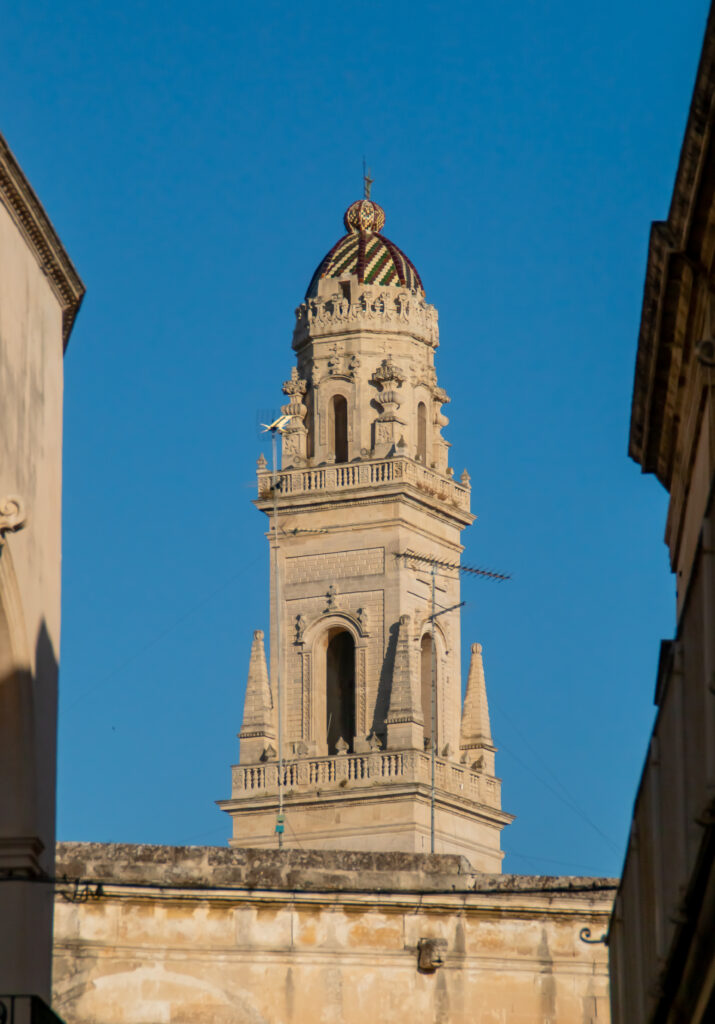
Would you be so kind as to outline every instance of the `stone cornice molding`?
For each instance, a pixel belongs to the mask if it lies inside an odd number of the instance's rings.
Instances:
[[[714,212],[707,183],[715,162],[713,150],[713,127],[715,123],[715,12],[714,8],[709,16],[667,220],[653,222],[651,229],[634,379],[628,454],[643,467],[644,472],[653,472],[666,488],[670,489],[673,470],[674,448],[671,428],[680,413],[683,389],[679,382],[692,363],[692,347],[700,338],[690,336],[703,312],[699,292],[711,292],[712,254],[703,239],[709,238]],[[698,316],[691,316],[697,306]]]
[[[309,338],[316,338],[358,330],[407,334],[423,341],[433,348],[438,348],[438,316],[436,308],[421,298],[403,289],[366,285],[353,303],[339,292],[327,298],[309,298],[296,309],[296,323],[292,345],[296,349]]]
[[[0,200],[7,209],[35,256],[62,308],[63,344],[65,349],[70,333],[85,292],[85,287],[61,242],[43,207],[16,160],[5,139],[0,134]]]
[[[427,495],[409,483],[402,488],[394,487],[382,495],[366,497],[364,492],[375,489],[363,488],[360,493],[348,492],[341,499],[336,499],[335,492],[328,498],[305,495],[303,501],[293,496],[290,503],[278,501],[279,515],[288,512],[313,512],[318,508],[323,511],[343,508],[346,502],[355,507],[393,505],[396,494],[414,506],[426,509],[439,521],[446,516],[463,527],[471,525],[478,517],[469,511],[463,512],[455,505],[447,505]],[[252,503],[260,510],[268,513],[273,509],[272,499],[258,497]],[[272,534],[266,533],[266,538]],[[332,532],[329,528],[326,532]]]

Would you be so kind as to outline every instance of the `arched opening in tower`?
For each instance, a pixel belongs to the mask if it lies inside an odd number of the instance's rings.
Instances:
[[[417,410],[417,457],[423,464],[427,465],[427,408],[424,402],[419,402]]]
[[[328,755],[337,754],[337,745],[341,739],[348,744],[349,751],[352,752],[355,733],[355,643],[351,634],[344,630],[337,629],[330,631],[326,654],[326,723]]]
[[[335,395],[330,404],[330,432],[332,452],[334,453],[336,463],[344,463],[348,461],[348,410],[347,401],[343,395]]]
[[[432,690],[433,686],[432,679],[433,666],[432,661],[432,649],[433,643],[431,634],[427,633],[422,638],[420,651],[421,687],[421,701],[424,724],[424,733],[425,747],[429,748],[432,736]],[[435,726],[437,717],[437,704],[435,700]]]

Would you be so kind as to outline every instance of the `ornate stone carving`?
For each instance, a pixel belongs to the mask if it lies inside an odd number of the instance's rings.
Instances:
[[[334,610],[336,605],[337,593],[335,586],[331,583],[325,595],[326,599],[326,613]]]
[[[359,321],[367,321],[380,329],[410,333],[436,348],[438,344],[437,311],[421,297],[399,288],[387,289],[366,285],[353,302],[339,292],[325,298],[310,298],[296,309],[296,323],[293,344],[298,345],[309,336],[318,336],[344,330],[348,326]]]
[[[307,409],[302,400],[307,390],[307,381],[299,377],[297,368],[292,366],[290,379],[283,383],[282,390],[289,398],[289,403],[281,407],[284,415],[289,415],[291,419],[284,431],[282,437],[282,459],[284,467],[305,465],[307,450],[307,429],[304,423]]]
[[[336,744],[336,752],[338,756],[344,756],[348,753],[349,749],[349,745],[343,737],[341,736]]]
[[[374,372],[371,378],[371,382],[377,386],[381,393],[388,390],[392,390],[394,386],[399,388],[406,379],[406,373],[398,366],[394,363],[390,354],[383,360]]]
[[[343,365],[342,346],[335,342],[331,347],[327,362],[328,372],[329,375],[341,374]]]
[[[390,354],[378,365],[371,378],[371,382],[379,391],[377,400],[382,407],[382,411],[375,421],[373,445],[377,456],[382,457],[394,451],[397,443],[402,434],[402,429],[406,424],[397,414],[401,401],[399,390],[407,377],[403,369],[395,364]]]
[[[367,635],[369,631],[368,626],[368,612],[366,608],[362,607],[357,609],[356,618],[363,635]]]
[[[302,644],[305,627],[305,620],[302,614],[296,614],[295,623],[295,644]]]
[[[16,531],[24,527],[26,520],[26,513],[23,501],[18,495],[8,495],[0,500],[0,543],[5,532]]]

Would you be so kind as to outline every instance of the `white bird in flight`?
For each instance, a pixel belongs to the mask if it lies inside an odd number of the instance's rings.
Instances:
[[[282,415],[270,424],[261,423],[261,425],[264,429],[265,432],[272,432],[274,431],[283,432],[292,418],[292,415]]]

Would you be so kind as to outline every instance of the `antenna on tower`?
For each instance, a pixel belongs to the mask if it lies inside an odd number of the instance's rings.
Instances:
[[[276,682],[278,749],[278,811],[275,830],[278,840],[278,846],[282,848],[285,823],[283,800],[284,779],[282,714],[281,663],[282,654],[280,614],[280,596],[279,592],[280,578],[278,551],[278,534],[277,500],[279,485],[279,478],[277,466],[277,436],[284,432],[293,416],[282,414],[270,422],[261,424],[264,432],[271,434],[272,442],[274,562],[275,624],[277,642],[275,650],[276,664]]]
[[[397,558],[404,558],[407,566],[410,560],[431,567],[431,613],[428,618],[431,624],[431,758],[430,826],[430,852],[435,854],[435,841],[436,749],[437,745],[436,722],[437,697],[436,690],[436,665],[435,622],[437,617],[462,606],[464,602],[436,611],[436,577],[439,569],[479,576],[499,582],[510,580],[510,575],[459,564],[417,553],[407,548],[405,552],[397,553]]]

